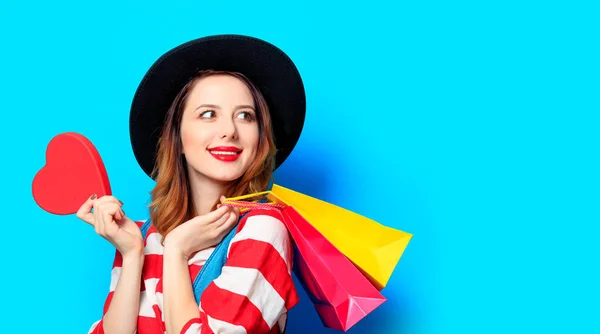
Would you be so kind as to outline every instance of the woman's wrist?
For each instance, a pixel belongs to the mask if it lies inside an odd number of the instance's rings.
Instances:
[[[173,242],[173,240],[168,238],[165,238],[164,248],[164,252],[163,257],[168,258],[175,260],[181,260],[186,261],[189,259],[189,255],[183,250],[177,242]]]
[[[144,255],[143,248],[139,250],[134,250],[124,254],[122,254],[123,264],[124,265],[133,265],[137,264],[141,266],[142,264],[143,266],[144,259]]]

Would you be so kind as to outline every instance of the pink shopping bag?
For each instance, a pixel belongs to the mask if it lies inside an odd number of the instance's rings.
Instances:
[[[349,329],[386,301],[385,297],[378,290],[346,256],[342,253],[292,207],[287,205],[250,202],[231,200],[223,204],[238,207],[245,210],[262,209],[271,209],[279,212],[293,240],[295,252],[293,271],[309,296],[324,325],[329,328],[344,331]]]

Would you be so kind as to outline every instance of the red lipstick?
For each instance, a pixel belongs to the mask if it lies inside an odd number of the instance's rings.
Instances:
[[[241,154],[242,150],[236,147],[230,146],[221,146],[217,147],[213,147],[208,149],[209,153],[218,160],[226,162],[232,162],[238,159]]]

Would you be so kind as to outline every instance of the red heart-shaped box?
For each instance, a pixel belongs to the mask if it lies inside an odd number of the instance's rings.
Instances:
[[[96,193],[98,197],[112,194],[106,170],[98,152],[90,140],[78,133],[69,132],[57,135],[49,143],[46,150],[46,165],[38,171],[33,180],[32,191],[34,200],[41,208],[50,213],[60,215],[74,214],[91,195]]]

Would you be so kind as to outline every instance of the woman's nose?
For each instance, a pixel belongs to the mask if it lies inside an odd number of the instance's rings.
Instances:
[[[232,120],[222,120],[220,123],[220,127],[219,129],[220,133],[220,137],[223,138],[236,139],[237,135],[237,130],[235,124]]]

